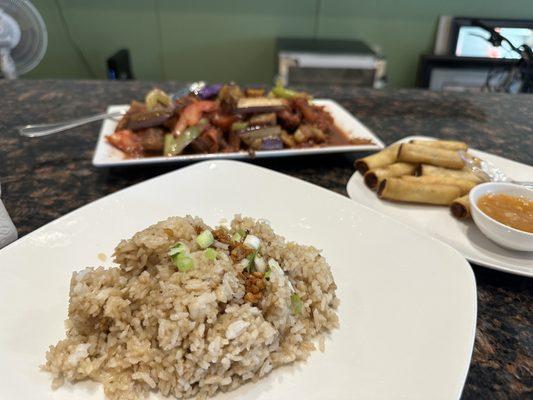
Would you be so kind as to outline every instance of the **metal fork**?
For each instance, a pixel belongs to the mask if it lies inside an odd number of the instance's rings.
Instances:
[[[57,123],[33,124],[18,127],[19,134],[23,136],[32,138],[45,136],[70,129],[89,123],[110,118],[121,116],[125,114],[126,110],[119,111],[108,113],[101,113],[90,116]]]
[[[89,123],[110,118],[118,117],[124,115],[126,111],[122,109],[122,111],[107,113],[101,113],[81,118],[55,123],[33,124],[22,126],[17,128],[20,135],[32,138],[45,136],[64,131]],[[176,99],[181,97],[192,91],[195,91],[205,86],[205,82],[194,82],[177,90],[175,93],[169,94],[173,101]]]
[[[460,151],[459,154],[467,166],[473,173],[484,181],[501,182],[508,182],[524,186],[530,189],[533,189],[533,182],[529,181],[516,181],[507,176],[502,170],[486,160],[482,160],[478,158],[473,158],[463,151]]]

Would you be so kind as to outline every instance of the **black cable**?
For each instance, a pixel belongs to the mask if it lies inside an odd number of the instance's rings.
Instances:
[[[60,17],[61,21],[64,26],[66,30],[67,36],[69,41],[74,48],[78,55],[81,59],[86,68],[92,77],[93,78],[97,78],[97,74],[93,71],[91,66],[81,49],[74,40],[71,33],[61,7],[58,2],[58,0],[53,0],[58,10],[58,13]]]
[[[472,25],[480,27],[490,33],[491,37],[485,40],[489,41],[494,47],[498,47],[502,46],[502,42],[505,42],[509,44],[512,50],[519,54],[521,57],[522,53],[517,47],[515,47],[512,43],[493,28],[476,19],[472,21]]]
[[[513,83],[518,71],[518,81],[521,81],[521,86],[520,91],[525,92],[529,92],[533,91],[533,75],[529,72],[533,62],[533,51],[528,45],[524,44],[518,47],[514,46],[512,42],[503,36],[493,28],[476,19],[477,20],[472,20],[472,26],[477,26],[487,31],[491,36],[486,40],[495,47],[501,47],[504,42],[508,43],[512,50],[518,54],[520,58],[516,66],[512,67],[503,83],[498,85],[498,89],[502,87],[505,91],[509,91]],[[489,81],[492,71],[489,71],[485,84],[485,85],[491,92],[492,88]]]

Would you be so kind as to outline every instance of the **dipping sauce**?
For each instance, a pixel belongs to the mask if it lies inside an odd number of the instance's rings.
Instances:
[[[522,197],[509,195],[498,193],[491,193],[481,197],[477,203],[480,210],[490,217],[501,223],[513,228],[526,232],[533,233],[533,201]]]

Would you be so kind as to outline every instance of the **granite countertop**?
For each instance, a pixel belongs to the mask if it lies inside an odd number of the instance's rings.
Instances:
[[[104,111],[107,104],[124,104],[135,98],[140,100],[154,84],[142,82],[74,81],[0,81],[0,181],[2,185],[2,198],[21,236],[89,202],[125,187],[179,167],[179,165],[99,169],[93,167],[91,161],[100,124],[86,125],[68,133],[37,139],[23,139],[16,134],[14,127],[29,123],[53,122]],[[356,116],[387,143],[413,134],[465,140],[473,147],[533,165],[533,97],[529,95],[439,93],[416,90],[377,91],[368,89],[349,90],[337,87],[319,90],[315,97],[332,97]],[[462,399],[506,399],[531,398],[533,394],[533,287],[531,279],[502,273],[473,265],[478,287],[478,309],[477,332],[472,360]],[[338,155],[266,160],[255,163],[308,181],[346,195],[345,185],[353,172],[353,156]],[[168,82],[157,85],[169,91],[176,90],[181,84]]]

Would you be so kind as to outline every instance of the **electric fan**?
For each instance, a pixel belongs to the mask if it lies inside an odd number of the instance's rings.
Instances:
[[[11,79],[28,72],[37,66],[45,54],[47,46],[47,32],[45,24],[40,14],[30,1],[22,0],[0,0],[0,68],[1,74],[4,78]]]

